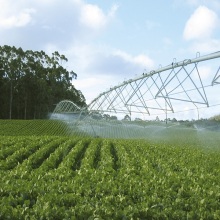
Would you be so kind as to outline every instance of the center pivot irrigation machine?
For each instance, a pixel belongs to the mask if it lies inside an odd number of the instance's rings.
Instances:
[[[200,109],[204,109],[209,107],[220,106],[220,91],[217,85],[220,84],[220,51],[201,57],[198,52],[195,59],[186,59],[178,63],[175,58],[170,65],[164,67],[160,66],[157,70],[153,70],[136,78],[128,80],[98,95],[87,107],[82,109],[72,102],[65,100],[58,103],[52,115],[52,118],[60,118],[68,121],[75,131],[94,136],[109,137],[119,137],[123,138],[130,137],[141,137],[146,136],[146,120],[159,119],[163,118],[165,125],[170,118],[166,116],[180,117],[178,120],[191,111],[190,115],[194,115],[198,120],[200,117]]]

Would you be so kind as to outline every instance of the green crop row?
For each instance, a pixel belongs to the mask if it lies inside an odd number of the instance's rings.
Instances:
[[[0,135],[9,136],[27,136],[32,135],[30,136],[49,135],[61,135],[65,136],[67,135],[71,135],[71,131],[69,129],[67,124],[61,121],[55,120],[0,120]]]
[[[220,219],[220,176],[219,172],[220,166],[220,152],[216,150],[207,150],[191,145],[179,147],[173,145],[160,143],[156,144],[138,140],[120,140],[92,138],[76,138],[53,136],[28,136],[13,137],[1,136],[0,143],[0,219]]]

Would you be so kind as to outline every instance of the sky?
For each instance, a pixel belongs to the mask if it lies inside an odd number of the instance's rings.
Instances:
[[[165,66],[172,63],[173,59],[181,61],[187,58],[195,58],[198,51],[200,55],[204,55],[220,50],[220,0],[156,0],[152,1],[142,0],[54,0],[0,0],[0,45],[9,45],[23,48],[25,50],[43,50],[49,54],[55,51],[65,55],[68,60],[64,67],[77,73],[78,77],[73,83],[76,88],[82,91],[86,99],[87,104],[91,102],[98,94],[125,80],[130,79],[157,68],[161,65]]]

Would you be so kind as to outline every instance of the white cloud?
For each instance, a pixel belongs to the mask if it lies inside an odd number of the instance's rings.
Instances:
[[[0,27],[6,29],[10,29],[16,27],[23,27],[29,24],[32,20],[32,14],[36,12],[35,11],[33,8],[29,8],[25,7],[21,4],[22,5],[19,5],[13,2],[9,1],[1,0],[0,3]]]
[[[144,69],[151,69],[154,65],[154,61],[144,54],[141,54],[134,56],[121,50],[113,49],[107,46],[101,45],[84,44],[77,42],[70,48],[66,51],[61,52],[67,56],[69,60],[68,64],[68,69],[72,70],[78,74],[78,79],[72,83],[78,88],[76,89],[80,89],[86,97],[88,103],[93,99],[100,93],[107,90],[112,86],[117,85],[127,79],[135,77],[135,74],[140,75],[143,73]],[[52,52],[54,49],[52,46]],[[59,48],[56,50],[60,51]]]
[[[21,27],[25,26],[30,23],[32,19],[30,11],[34,11],[32,10],[27,10],[22,12],[17,15],[13,15],[6,18],[2,18],[0,21],[0,27],[6,28]]]
[[[97,37],[97,31],[102,30],[114,19],[118,6],[113,4],[106,12],[96,4],[88,4],[82,0],[69,0],[64,3],[59,0],[35,0],[31,1],[27,0],[21,0],[17,1],[9,0],[0,0],[0,28],[1,36],[0,43],[4,43],[8,42],[16,46],[18,44],[23,47],[24,43],[30,49],[40,48],[44,49],[44,45],[49,44],[57,44],[57,46],[67,47],[71,44],[73,40],[89,41],[95,37]],[[17,27],[27,27],[21,29]],[[10,34],[12,30],[14,34]],[[20,40],[22,35],[22,43]]]
[[[151,59],[147,56],[143,54],[137,55],[138,56],[133,56],[125,52],[120,50],[116,50],[114,53],[114,55],[115,55],[122,58],[124,61],[132,63],[136,65],[138,65],[142,67],[142,68],[146,68],[150,69],[154,67],[154,63],[152,59]]]
[[[201,39],[205,39],[210,37],[217,26],[218,24],[218,17],[216,13],[208,8],[204,6],[199,6],[192,15],[186,23],[183,35],[185,40]]]
[[[105,26],[106,22],[106,18],[104,14],[101,9],[97,6],[95,5],[87,4],[82,7],[80,19],[81,23],[93,29],[99,29],[101,27]]]
[[[69,0],[64,4],[59,0],[32,0],[34,1],[23,0],[19,1],[20,4],[12,2],[13,0],[0,0],[0,28],[4,27],[9,29],[0,29],[2,38],[0,43],[4,42],[27,49],[37,50],[41,49],[49,53],[51,53],[56,50],[65,55],[69,61],[64,65],[68,70],[72,70],[78,74],[78,79],[72,83],[82,91],[88,101],[96,97],[99,93],[104,91],[110,87],[122,82],[126,78],[133,78],[135,74],[142,74],[144,70],[153,68],[154,64],[153,60],[144,54],[138,54],[134,55],[121,50],[116,50],[110,46],[94,43],[93,40],[97,31],[102,30],[114,19],[119,6],[114,5],[105,11],[99,6],[95,4],[88,4],[84,1],[80,0]],[[14,27],[21,27],[26,25],[26,28],[20,29]],[[4,8],[1,4],[4,1]],[[33,25],[28,25],[33,21]]]
[[[77,41],[73,46],[66,51],[62,52],[67,55],[73,63],[77,63],[78,70],[88,76],[93,74],[107,76],[117,76],[118,78],[131,77],[137,74],[141,74],[144,69],[151,70],[154,66],[154,61],[145,54],[139,54],[134,56],[121,50],[117,50],[103,45],[81,44]],[[128,76],[128,73],[132,74],[132,76]]]
[[[97,5],[89,4],[83,4],[81,8],[80,21],[82,24],[90,28],[95,29],[99,29],[105,27],[109,20],[109,18],[114,16],[116,11],[117,11],[118,6],[117,5],[113,5],[108,14],[105,14]]]

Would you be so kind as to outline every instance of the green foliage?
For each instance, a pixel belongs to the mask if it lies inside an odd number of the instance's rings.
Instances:
[[[0,219],[220,219],[220,190],[219,186],[220,178],[220,153],[218,149],[206,150],[188,140],[184,145],[182,140],[171,142],[160,142],[154,143],[141,140],[122,140],[91,138],[77,138],[61,136],[1,136],[0,143]]]
[[[217,121],[219,122],[220,120],[220,115],[216,115],[212,117],[211,116],[210,120]]]
[[[60,135],[62,136],[71,135],[71,132],[68,127],[67,124],[61,121],[55,120],[0,120],[0,135],[9,136],[27,136],[52,135]]]
[[[47,117],[48,112],[50,112],[54,109],[54,105],[64,99],[68,99],[73,101],[79,106],[85,106],[85,99],[82,93],[72,85],[72,81],[76,76],[75,72],[66,70],[63,66],[68,60],[64,55],[61,55],[56,51],[50,56],[43,51],[35,51],[29,50],[25,51],[21,48],[11,47],[6,45],[4,46],[0,46],[0,103],[1,109],[0,114],[0,118],[5,119],[39,119]]]

